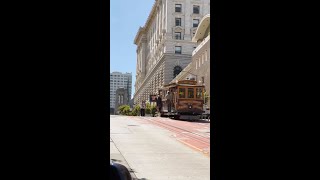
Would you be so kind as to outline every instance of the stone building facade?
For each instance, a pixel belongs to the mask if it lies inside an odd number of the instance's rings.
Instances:
[[[115,104],[115,114],[119,114],[117,113],[118,111],[118,107],[122,105],[128,105],[129,103],[128,94],[128,90],[124,88],[120,88],[116,90],[116,96],[115,94],[116,99]]]
[[[178,80],[192,79],[197,80],[198,84],[202,84],[206,86],[205,87],[206,95],[208,96],[207,105],[210,106],[210,14],[204,16],[200,23],[195,35],[192,40],[197,43],[197,48],[193,51],[192,56],[192,62],[185,67],[182,72],[171,81],[171,83],[172,83]]]
[[[159,88],[168,83],[186,67],[191,61],[193,52],[197,44],[191,40],[195,35],[198,26],[202,17],[210,12],[210,0],[156,0],[144,26],[139,28],[139,29],[133,42],[137,45],[137,55],[136,78],[134,100],[135,105],[143,100],[148,100],[150,94],[157,94]]]

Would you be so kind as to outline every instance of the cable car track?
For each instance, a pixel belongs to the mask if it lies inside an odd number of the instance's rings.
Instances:
[[[202,135],[188,130],[175,126],[161,122],[157,121],[153,119],[147,119],[151,122],[158,125],[163,127],[164,128],[168,129],[185,137],[190,138],[199,142],[205,145],[210,145],[210,136],[204,136]]]

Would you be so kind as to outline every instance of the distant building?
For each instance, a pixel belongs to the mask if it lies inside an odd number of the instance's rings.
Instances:
[[[115,113],[115,109],[114,108],[110,108],[110,115],[114,115]]]
[[[177,80],[192,79],[198,81],[199,84],[204,84],[205,86],[206,93],[208,97],[208,103],[206,104],[210,105],[210,14],[209,14],[205,16],[204,16],[201,21],[192,40],[192,41],[197,42],[197,46],[195,50],[193,51],[192,56],[192,62],[185,68],[183,70],[178,76],[171,81],[171,82],[175,82]]]
[[[121,88],[120,88],[116,90],[116,94],[115,98],[116,96],[115,107],[114,111],[115,113],[113,114],[117,114],[117,113],[119,106],[123,105],[127,105],[129,104],[128,93],[127,89]]]
[[[130,109],[131,108],[135,107],[134,106],[134,99],[132,98],[129,102]]]
[[[111,73],[110,74],[110,111],[113,110],[115,110],[116,97],[116,93],[117,89],[122,88],[126,89],[127,93],[126,92],[127,96],[126,99],[131,99],[132,85],[132,73],[125,73],[117,72],[113,72]]]
[[[133,43],[137,45],[137,50],[136,81],[135,86],[134,103],[139,104],[143,99],[145,100],[149,99],[149,95],[157,94],[159,89],[160,88],[167,84],[185,68],[192,61],[192,53],[198,43],[191,41],[195,34],[198,26],[202,17],[210,12],[210,0],[155,0],[154,4],[144,26],[139,28]]]

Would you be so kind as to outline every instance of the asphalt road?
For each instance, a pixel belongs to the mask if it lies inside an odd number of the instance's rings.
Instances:
[[[128,167],[135,179],[146,180],[159,180],[168,179],[177,180],[182,179],[203,180],[210,179],[210,123],[206,122],[192,122],[178,121],[165,118],[155,117],[143,117],[115,116],[110,115],[110,153],[111,159]]]

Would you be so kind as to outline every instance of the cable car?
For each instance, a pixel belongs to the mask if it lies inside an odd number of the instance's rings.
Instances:
[[[205,85],[198,85],[196,80],[182,80],[180,81],[176,81],[175,83],[171,83],[164,86],[164,88],[160,89],[158,93],[162,95],[163,109],[160,116],[174,117],[175,119],[198,120],[204,111],[203,112],[204,98],[204,93]],[[171,112],[168,112],[168,109],[166,96],[169,91],[172,95],[172,105]]]

